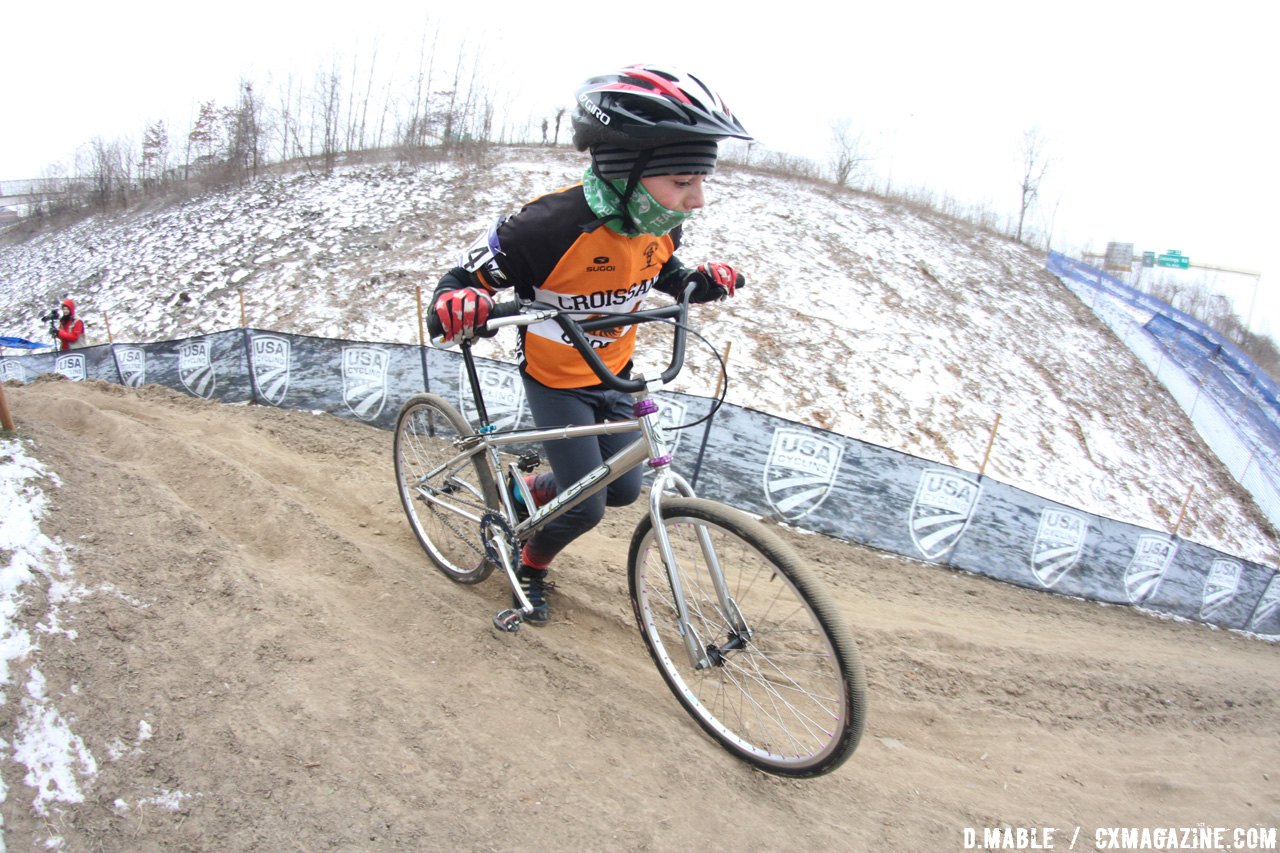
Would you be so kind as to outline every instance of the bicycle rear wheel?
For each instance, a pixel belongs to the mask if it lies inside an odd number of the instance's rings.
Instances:
[[[477,583],[489,576],[495,566],[486,556],[480,537],[480,519],[499,505],[495,481],[483,452],[467,454],[458,447],[458,439],[474,434],[474,430],[458,410],[438,395],[425,394],[412,397],[402,408],[396,423],[394,442],[395,471],[400,498],[417,539],[437,567],[450,578],[461,583]]]
[[[675,601],[651,519],[647,516],[637,527],[630,548],[629,569],[631,601],[646,646],[674,695],[702,728],[731,753],[770,773],[795,777],[817,776],[835,770],[854,752],[861,736],[865,713],[865,679],[858,651],[832,600],[794,553],[759,522],[722,504],[694,498],[666,498],[662,510],[690,620],[711,665],[700,669],[691,664],[678,626]],[[708,539],[723,573],[732,606],[724,608],[714,586],[703,539]]]

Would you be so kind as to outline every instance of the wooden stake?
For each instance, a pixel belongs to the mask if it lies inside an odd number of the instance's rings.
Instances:
[[[1184,519],[1186,511],[1194,489],[1194,484],[1188,490],[1178,517],[1171,533],[1172,536],[1177,536],[1179,530]]]
[[[247,318],[243,288],[238,288],[240,306],[241,326],[243,328],[247,328]]]
[[[994,443],[1001,418],[1000,412],[997,412],[990,434],[989,438],[979,470],[978,475],[980,478],[984,474]]]
[[[426,346],[425,333],[422,296],[422,289],[419,285],[416,290],[417,315],[420,346]]]
[[[109,315],[105,312],[103,312],[104,321],[107,331],[109,345],[114,343],[109,320]]]
[[[721,393],[724,379],[724,371],[717,376],[717,383],[715,392],[713,397],[718,399]],[[732,346],[732,339],[726,343],[723,359],[724,367],[726,371]]]

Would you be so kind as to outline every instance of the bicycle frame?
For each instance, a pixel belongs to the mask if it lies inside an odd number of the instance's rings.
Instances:
[[[495,624],[504,631],[516,630],[523,615],[532,612],[532,606],[517,582],[515,548],[542,527],[605,488],[632,469],[646,463],[655,472],[648,509],[675,602],[680,631],[691,666],[701,670],[714,665],[691,623],[674,553],[662,516],[661,497],[670,489],[685,497],[696,497],[690,482],[670,468],[674,458],[668,451],[665,437],[654,419],[660,408],[649,396],[651,382],[640,375],[634,378],[641,387],[635,393],[634,418],[621,421],[526,430],[495,431],[489,423],[469,341],[462,341],[462,353],[482,426],[480,433],[460,439],[460,453],[442,468],[471,464],[472,456],[484,452],[499,493],[502,513],[501,522],[489,516],[472,520],[480,522],[486,555],[500,565],[520,605],[520,610],[505,610],[495,617]],[[515,462],[504,473],[498,451],[507,446],[590,436],[626,434],[639,431],[641,436],[573,484],[563,487],[555,497],[520,521],[503,473],[520,477]],[[709,533],[701,528],[697,533],[703,554],[712,571],[712,583],[721,606],[743,637],[751,635],[728,591]],[[530,321],[539,315],[506,318],[503,325]],[[438,496],[424,495],[425,499],[458,512]]]

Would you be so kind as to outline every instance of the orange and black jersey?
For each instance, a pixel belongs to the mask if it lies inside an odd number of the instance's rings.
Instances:
[[[458,266],[443,277],[434,295],[462,287],[479,286],[491,292],[512,286],[520,298],[534,300],[588,315],[595,313],[625,313],[638,310],[651,288],[675,295],[687,271],[674,255],[682,236],[679,228],[664,236],[642,235],[628,238],[602,225],[587,203],[581,183],[534,199],[513,216],[500,220],[465,251]],[[553,320],[521,328],[521,367],[528,375],[549,388],[579,388],[599,385],[598,379],[576,351],[563,339],[561,330]],[[625,376],[635,348],[636,326],[606,331],[587,335],[606,366]]]

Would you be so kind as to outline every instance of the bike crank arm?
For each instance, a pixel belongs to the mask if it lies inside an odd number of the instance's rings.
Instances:
[[[513,537],[509,524],[499,515],[491,513],[481,519],[481,537],[484,544],[486,557],[502,567],[513,592],[520,604],[520,608],[508,608],[502,610],[494,616],[493,623],[499,630],[509,633],[518,631],[525,616],[533,612],[533,608],[520,586],[516,573],[514,562],[511,557],[513,549]]]

